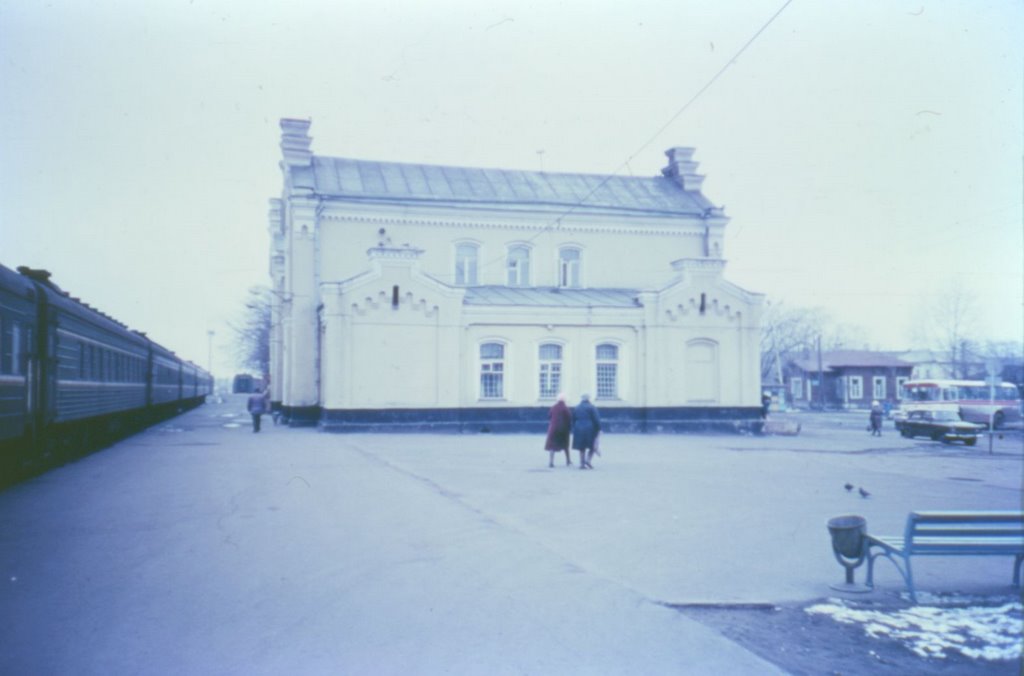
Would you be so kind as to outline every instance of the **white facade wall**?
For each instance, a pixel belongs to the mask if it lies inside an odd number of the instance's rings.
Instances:
[[[631,218],[626,225],[607,216],[563,216],[560,227],[552,227],[560,211],[516,215],[498,220],[491,214],[470,210],[434,209],[415,215],[396,213],[395,209],[327,202],[322,207],[319,225],[320,248],[323,252],[321,274],[325,281],[346,279],[366,269],[366,249],[375,245],[383,237],[395,246],[407,244],[424,250],[421,262],[422,269],[437,280],[454,285],[455,253],[457,244],[470,243],[478,247],[478,284],[504,286],[507,282],[506,256],[510,246],[526,246],[530,252],[530,283],[534,286],[558,286],[559,249],[572,246],[581,250],[581,286],[599,288],[658,288],[672,281],[671,260],[703,256],[706,244],[720,252],[724,219],[709,219],[710,223],[680,220]],[[623,256],[623,246],[628,246],[630,256]]]
[[[723,279],[722,238],[727,220],[717,209],[699,216],[618,215],[527,204],[498,209],[462,204],[422,204],[318,195],[312,184],[308,135],[300,122],[282,122],[285,186],[282,198],[271,203],[270,228],[273,242],[270,271],[274,286],[271,387],[273,400],[288,409],[339,411],[534,407],[551,405],[553,397],[540,394],[540,345],[561,345],[561,388],[573,400],[588,392],[602,408],[759,407],[759,334],[762,297],[737,288]],[[558,287],[560,249],[568,245],[581,251],[580,287],[636,290],[637,305],[552,305],[466,304],[467,289],[455,284],[456,246],[469,241],[477,246],[477,285],[504,286],[508,283],[506,258],[510,245],[529,248],[529,287]],[[480,346],[490,341],[504,346],[501,397],[487,397],[481,391]],[[616,346],[616,398],[598,396],[596,350],[601,344]]]

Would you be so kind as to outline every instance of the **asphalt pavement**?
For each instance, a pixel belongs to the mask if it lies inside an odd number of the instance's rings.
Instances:
[[[777,673],[777,668],[672,608],[681,605],[771,604],[840,596],[827,586],[844,578],[833,557],[825,524],[833,515],[860,514],[874,533],[897,534],[912,509],[1021,509],[1024,444],[1018,431],[973,448],[900,438],[889,425],[880,439],[865,433],[866,414],[779,414],[802,428],[799,436],[687,435],[606,435],[592,471],[548,465],[542,437],[533,435],[341,435],[264,424],[262,433],[252,434],[241,396],[185,414],[100,452],[0,493],[0,673],[19,674],[437,674]],[[920,591],[1007,594],[1011,570],[1010,559],[951,557],[914,564]],[[874,597],[897,598],[902,580],[887,560],[878,562]]]

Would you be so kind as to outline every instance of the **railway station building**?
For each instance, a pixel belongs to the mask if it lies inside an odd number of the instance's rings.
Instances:
[[[725,280],[724,235],[729,218],[703,195],[693,148],[671,148],[661,176],[631,177],[407,164],[314,155],[308,120],[281,120],[282,197],[270,200],[272,307],[270,388],[273,404],[291,424],[317,424],[329,430],[543,431],[548,409],[562,391],[573,406],[585,392],[599,406],[606,429],[624,431],[670,431],[756,425],[760,402],[759,337],[763,298]]]

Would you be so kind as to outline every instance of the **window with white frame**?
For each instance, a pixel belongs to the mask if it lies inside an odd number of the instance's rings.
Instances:
[[[601,399],[618,399],[618,394],[617,382],[619,351],[618,346],[611,344],[601,344],[596,347],[596,398]]]
[[[803,389],[802,378],[798,377],[792,377],[790,384],[792,398],[795,400],[803,398]]]
[[[562,346],[557,344],[544,344],[539,347],[539,398],[547,399],[556,397],[561,387],[562,363]]]
[[[455,285],[460,286],[472,286],[478,284],[477,272],[478,262],[478,246],[470,243],[464,243],[456,245],[455,264]]]
[[[896,397],[901,400],[903,399],[903,390],[904,386],[908,379],[907,377],[903,376],[898,376],[895,381],[896,389]]]
[[[876,400],[881,401],[885,399],[887,395],[886,390],[886,378],[883,376],[874,376],[872,379],[872,383],[873,393],[872,398]]]
[[[849,398],[852,400],[863,398],[863,380],[861,376],[850,376],[848,380],[849,388]]]
[[[567,247],[559,250],[559,281],[558,286],[564,288],[576,288],[580,287],[580,278],[581,256],[580,249]]]
[[[507,284],[511,287],[522,287],[529,286],[530,251],[528,247],[520,245],[509,247],[507,259]]]
[[[504,397],[503,379],[505,370],[505,346],[500,343],[483,343],[480,348],[480,398],[485,399],[500,399]]]

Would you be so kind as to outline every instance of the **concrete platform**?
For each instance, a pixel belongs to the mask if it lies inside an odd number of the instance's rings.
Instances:
[[[283,673],[464,674],[777,673],[776,668],[667,606],[677,604],[787,602],[838,595],[827,587],[844,576],[832,556],[825,524],[832,515],[861,514],[872,532],[897,533],[910,509],[1020,509],[1023,452],[1020,433],[1003,435],[989,455],[986,440],[973,449],[864,433],[863,421],[802,418],[800,437],[717,435],[606,435],[593,471],[548,466],[542,438],[531,435],[336,435],[269,425],[252,434],[241,397],[203,407],[94,455],[0,494],[0,674],[279,674]],[[914,570],[921,591],[1006,594],[1010,579],[1011,559],[952,558],[923,560]],[[903,588],[897,572],[881,560],[876,571],[877,597],[895,598]],[[870,491],[869,499],[843,489],[847,481]]]

